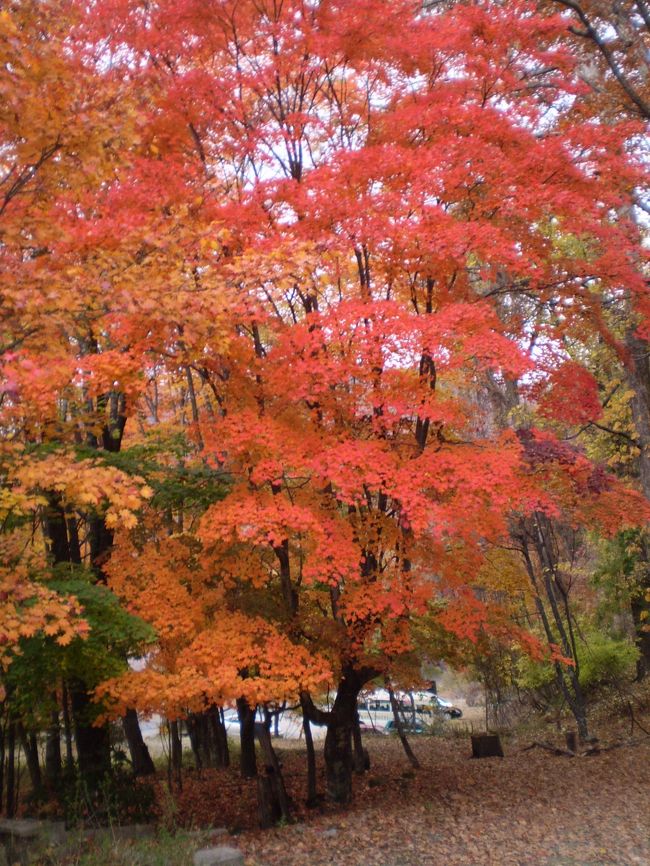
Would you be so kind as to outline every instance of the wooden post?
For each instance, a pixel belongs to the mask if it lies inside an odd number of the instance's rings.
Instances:
[[[480,734],[471,736],[472,748],[472,758],[504,757],[504,755],[500,741],[500,736],[492,734]]]
[[[568,750],[575,753],[577,752],[577,732],[573,730],[565,732],[566,745]]]

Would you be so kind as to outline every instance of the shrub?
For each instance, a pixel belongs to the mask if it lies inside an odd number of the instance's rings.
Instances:
[[[584,639],[577,642],[578,660],[580,668],[580,682],[584,689],[588,691],[604,685],[614,684],[633,674],[639,652],[636,646],[627,638],[614,637],[592,629],[583,635]],[[555,677],[553,665],[548,662],[536,662],[526,656],[518,661],[517,685],[521,688],[537,691],[543,691],[553,685]]]
[[[154,786],[150,782],[136,779],[130,771],[118,766],[93,791],[89,791],[76,775],[68,779],[63,791],[63,802],[65,821],[68,826],[99,826],[141,823],[148,823],[156,817],[156,798]]]
[[[616,638],[603,634],[595,633],[590,636],[588,643],[579,654],[580,672],[580,681],[584,688],[588,689],[603,685],[616,683],[628,676],[633,674],[639,654],[639,649],[626,638]]]

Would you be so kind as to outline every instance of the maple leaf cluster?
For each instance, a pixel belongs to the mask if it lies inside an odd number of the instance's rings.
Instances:
[[[82,639],[88,635],[89,626],[83,615],[83,608],[73,595],[63,595],[47,585],[47,581],[37,579],[46,571],[43,558],[35,554],[27,557],[15,537],[0,537],[0,548],[2,552],[2,564],[0,568],[0,667],[4,673],[16,657],[20,655],[25,641],[37,635],[43,635],[54,640],[58,646],[66,647],[76,638]],[[1,687],[4,701],[5,686],[3,677]]]

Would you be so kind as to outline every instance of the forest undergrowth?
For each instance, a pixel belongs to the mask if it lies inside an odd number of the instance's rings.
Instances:
[[[239,779],[237,768],[184,773],[183,790],[170,794],[160,782],[160,836],[143,842],[106,844],[42,861],[49,866],[181,866],[191,862],[192,851],[206,845],[230,844],[242,850],[247,866],[422,866],[497,866],[645,866],[650,860],[650,789],[644,769],[650,759],[650,715],[642,704],[632,717],[613,713],[609,701],[600,705],[598,720],[601,752],[573,758],[530,747],[534,742],[563,747],[563,733],[551,722],[504,737],[504,759],[471,760],[469,738],[461,736],[411,738],[422,768],[416,772],[409,767],[397,739],[379,735],[366,738],[372,766],[368,772],[355,778],[355,801],[346,809],[325,805],[309,810],[304,805],[304,754],[300,743],[278,744],[286,784],[294,806],[295,822],[265,831],[257,830],[256,781]]]

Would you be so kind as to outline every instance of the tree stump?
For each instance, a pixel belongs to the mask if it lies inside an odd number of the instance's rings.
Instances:
[[[578,750],[578,745],[577,732],[572,730],[565,732],[566,745],[567,749],[572,752],[576,753]]]
[[[500,757],[504,757],[499,735],[491,734],[471,735],[472,749],[472,758]]]

